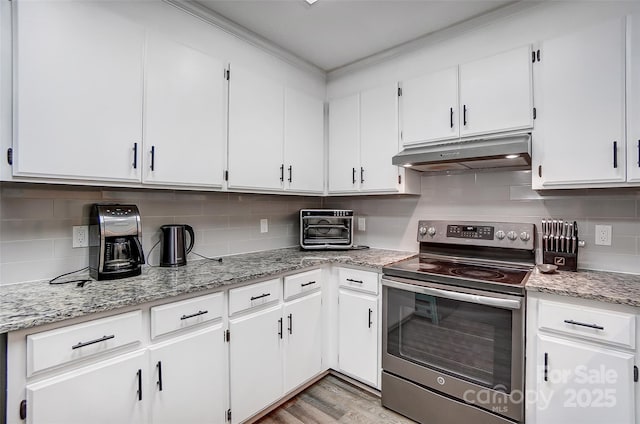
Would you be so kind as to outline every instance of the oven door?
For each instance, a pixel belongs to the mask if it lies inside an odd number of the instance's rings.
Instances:
[[[305,216],[301,217],[301,223],[300,227],[301,233],[300,241],[301,247],[311,249],[329,247],[347,248],[352,247],[353,231],[353,217]]]
[[[524,297],[508,295],[385,276],[382,281],[383,289],[383,344],[382,367],[384,371],[448,396],[505,417],[522,422],[524,410],[523,394],[524,362]]]

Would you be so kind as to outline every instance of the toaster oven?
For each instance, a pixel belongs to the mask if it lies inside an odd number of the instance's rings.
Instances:
[[[318,209],[302,209],[300,212],[300,245],[302,249],[318,250],[323,249],[349,249],[353,248],[353,222],[354,214],[352,210]]]

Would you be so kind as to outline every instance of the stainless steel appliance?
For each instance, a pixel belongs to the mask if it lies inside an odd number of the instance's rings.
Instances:
[[[89,265],[91,277],[97,280],[107,280],[141,275],[141,265],[145,263],[144,255],[141,243],[142,234],[139,211],[135,205],[104,204],[95,204],[91,207],[89,234]]]
[[[353,248],[353,226],[354,212],[350,210],[318,209],[302,209],[300,212],[300,245],[302,249],[311,249],[315,250],[324,249],[349,249]]]
[[[188,253],[192,250],[195,242],[195,236],[193,228],[188,225],[161,225],[161,246],[160,267],[176,267],[186,265]],[[189,234],[190,239],[188,247],[185,242],[186,234]]]
[[[419,221],[418,232],[420,251],[418,257],[395,263],[383,268],[382,317],[383,326],[382,379],[382,404],[419,422],[433,424],[468,423],[522,423],[524,419],[524,357],[525,283],[535,263],[535,226],[530,224],[479,222]]]

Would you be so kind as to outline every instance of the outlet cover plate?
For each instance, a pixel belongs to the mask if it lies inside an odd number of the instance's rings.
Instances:
[[[268,231],[268,219],[260,219],[260,232],[263,233],[267,233]]]
[[[612,240],[612,225],[595,225],[595,244],[598,245],[611,246]]]
[[[72,247],[74,248],[89,247],[89,231],[88,226],[84,225],[82,226],[73,226],[73,230]]]

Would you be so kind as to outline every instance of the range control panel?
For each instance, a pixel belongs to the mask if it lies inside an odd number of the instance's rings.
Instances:
[[[471,245],[534,250],[535,225],[527,223],[474,222],[460,222],[419,220],[417,241],[427,243],[439,243],[463,245]]]

